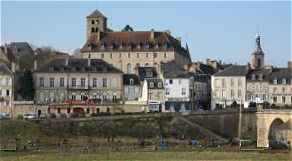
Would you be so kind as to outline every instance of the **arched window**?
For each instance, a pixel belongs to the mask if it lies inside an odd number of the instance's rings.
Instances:
[[[261,67],[261,59],[259,57],[257,60],[258,67]]]
[[[127,73],[132,73],[131,68],[131,64],[129,62],[127,65]]]
[[[134,79],[130,79],[129,81],[130,85],[134,85]]]

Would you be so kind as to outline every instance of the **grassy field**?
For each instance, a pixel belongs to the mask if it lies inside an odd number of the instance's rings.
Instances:
[[[31,154],[23,153],[0,153],[0,160],[3,161],[189,161],[193,160],[208,161],[214,160],[231,161],[262,161],[260,160],[270,161],[274,160],[275,161],[281,160],[286,161],[292,161],[292,153],[269,153],[247,152],[228,152],[206,151],[179,152],[169,151],[155,152],[103,152],[91,154],[76,154],[44,153],[29,153]]]

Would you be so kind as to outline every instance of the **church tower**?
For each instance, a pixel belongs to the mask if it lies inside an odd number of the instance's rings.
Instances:
[[[259,69],[263,68],[265,64],[264,63],[264,52],[262,50],[260,40],[260,35],[257,35],[256,40],[256,48],[254,52],[252,53],[250,63],[252,69]]]
[[[97,10],[96,10],[90,14],[86,17],[87,21],[87,40],[92,36],[96,36],[96,41],[99,41],[102,32],[106,32],[107,28],[107,19],[102,13]]]

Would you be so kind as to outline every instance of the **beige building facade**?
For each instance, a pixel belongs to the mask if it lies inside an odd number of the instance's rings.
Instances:
[[[90,101],[101,104],[108,103],[117,103],[123,100],[123,95],[122,72],[116,69],[105,62],[101,60],[93,59],[57,59],[52,62],[45,67],[34,73],[34,78],[36,93],[35,97],[35,101],[39,104],[66,103],[70,102],[71,103],[90,102]]]

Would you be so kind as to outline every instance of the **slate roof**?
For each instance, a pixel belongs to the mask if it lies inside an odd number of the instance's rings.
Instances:
[[[233,65],[231,66],[230,66],[221,71],[218,72],[213,75],[215,76],[246,76],[248,74],[248,70],[247,66],[243,65]]]
[[[268,69],[257,69],[253,70],[250,70],[247,76],[247,80],[250,81],[268,81],[269,79],[269,77],[272,71]]]
[[[274,68],[271,74],[270,73],[269,79],[270,83],[273,83],[273,80],[276,79],[277,79],[277,84],[282,84],[283,79],[286,79],[286,83],[288,84],[292,84],[292,69],[286,68]]]
[[[16,57],[18,57],[22,55],[34,55],[34,52],[30,45],[26,42],[11,42],[8,46]]]
[[[126,85],[131,85],[130,82],[131,79],[134,81],[132,85],[140,85],[140,81],[139,77],[135,74],[124,74],[123,77],[123,84]]]
[[[57,59],[53,60],[49,63],[46,65],[42,67],[37,71],[35,72],[43,73],[41,72],[48,73],[68,73],[66,72],[73,73],[82,73],[86,72],[93,73],[123,73],[118,69],[116,68],[111,65],[100,59],[90,59],[90,66],[88,66],[88,59],[84,59],[72,58],[70,59]],[[66,65],[66,60],[68,60],[68,65]]]
[[[156,78],[157,76],[157,72],[155,68],[156,67],[138,67],[138,74],[141,81],[142,81],[147,78]]]
[[[0,66],[0,74],[3,75],[12,75],[12,73],[10,69],[8,68],[6,64],[1,63]]]
[[[106,18],[100,11],[96,10],[94,10],[91,14],[87,16],[87,18],[91,18],[102,17]]]

